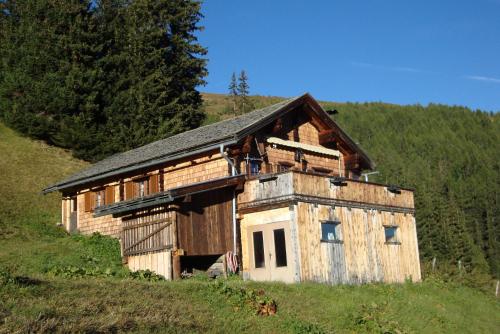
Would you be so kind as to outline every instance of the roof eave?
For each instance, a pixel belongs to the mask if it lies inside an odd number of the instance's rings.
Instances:
[[[158,158],[153,159],[134,165],[115,169],[104,173],[89,177],[86,177],[65,183],[53,185],[42,190],[43,195],[56,191],[60,191],[100,180],[114,176],[150,167],[170,161],[184,158],[184,157],[209,151],[219,148],[220,144],[226,146],[235,144],[239,141],[233,136],[229,136],[220,140],[210,143],[209,146],[206,145],[188,149],[180,151]]]

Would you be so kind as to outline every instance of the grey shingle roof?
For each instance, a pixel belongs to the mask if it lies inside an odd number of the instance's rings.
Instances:
[[[292,98],[270,106],[230,119],[191,130],[121,153],[112,156],[100,161],[85,169],[43,190],[44,193],[65,189],[104,178],[153,165],[180,157],[181,153],[189,150],[189,154],[193,154],[198,150],[203,151],[218,144],[235,142],[241,139],[240,134],[246,130],[270,117],[292,103],[309,94],[305,94],[299,97]]]

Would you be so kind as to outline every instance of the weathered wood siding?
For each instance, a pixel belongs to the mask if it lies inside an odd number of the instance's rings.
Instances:
[[[172,256],[170,250],[163,251],[138,255],[128,257],[128,261],[127,266],[132,271],[145,270],[149,270],[154,272],[157,274],[162,275],[165,279],[170,280],[172,279]]]
[[[291,221],[295,221],[297,239],[296,244],[299,254],[300,280],[333,283],[360,283],[381,281],[386,282],[401,282],[408,278],[417,281],[421,279],[414,209],[413,191],[402,189],[398,195],[388,191],[386,186],[377,184],[348,180],[341,186],[331,184],[329,177],[293,172],[288,172],[274,175],[275,179],[251,180],[246,182],[244,192],[238,196],[239,211],[243,216],[241,227],[243,266],[244,270],[248,270],[249,257],[246,230],[248,225],[265,223],[270,220],[275,220],[276,216],[288,214]],[[340,242],[321,242],[321,225],[323,220],[340,220]],[[384,225],[398,226],[399,244],[385,243]],[[293,215],[288,211],[291,204],[294,208]]]
[[[122,218],[122,231],[120,236],[121,240],[123,255],[125,257],[152,252],[162,251],[166,249],[172,249],[175,245],[174,229],[175,219],[175,212],[171,210],[166,206],[160,206],[145,211],[137,212],[131,215]]]
[[[268,203],[284,199],[288,196],[297,195],[308,197],[312,200],[316,197],[320,202],[320,199],[329,199],[360,204],[365,203],[390,207],[398,208],[414,209],[413,191],[402,189],[400,194],[394,194],[388,191],[386,186],[358,181],[350,180],[346,180],[343,186],[339,186],[333,185],[328,177],[296,172],[288,172],[275,175],[277,179],[263,182],[259,180],[250,180],[245,183],[245,191],[238,196],[238,203],[243,207]]]
[[[181,209],[177,215],[178,247],[184,250],[185,255],[211,255],[222,254],[233,249],[232,212],[232,207],[233,189],[227,188],[197,194],[187,197],[185,201],[181,204]]]
[[[297,208],[297,220],[299,240],[301,255],[301,278],[305,281],[313,281],[333,283],[348,283],[352,284],[381,281],[386,282],[402,282],[408,278],[418,282],[421,278],[414,216],[409,214],[341,207],[335,207],[299,202]],[[340,220],[341,238],[341,243],[321,242],[321,221],[335,219]],[[401,244],[386,244],[383,225],[394,225],[399,227],[398,238]]]
[[[77,195],[77,228],[80,233],[85,234],[91,234],[98,231],[101,234],[118,238],[121,230],[121,218],[114,218],[110,215],[99,217],[94,217],[92,211],[87,212],[85,209],[85,193],[89,191],[89,189],[85,189]],[[119,201],[119,197],[118,184],[114,184],[115,189],[114,193],[115,201]]]
[[[230,175],[227,161],[218,153],[216,151],[200,156],[182,160],[166,165],[163,169],[165,173],[164,176],[164,189],[168,190],[168,189],[198,182],[207,181],[213,179]]]
[[[338,159],[328,156],[307,152],[303,152],[304,156],[307,161],[307,169],[312,170],[316,167],[331,170],[331,175],[345,175],[345,171],[342,156]],[[302,170],[301,163],[294,160],[295,151],[293,149],[282,147],[273,147],[269,144],[266,149],[269,164],[273,167],[273,171],[278,171],[277,166],[282,162],[286,162],[292,165],[296,170]]]

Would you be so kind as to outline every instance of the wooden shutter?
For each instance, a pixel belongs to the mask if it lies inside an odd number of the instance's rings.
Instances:
[[[91,196],[92,192],[89,191],[84,194],[84,202],[85,212],[90,212],[92,209],[92,200]]]
[[[127,181],[129,182],[125,182],[125,200],[128,200],[133,198],[134,196],[134,185],[132,181]]]
[[[114,186],[107,186],[105,190],[105,197],[104,195],[105,201],[105,205],[111,204],[115,202],[114,199],[115,195],[115,191]]]
[[[164,175],[162,171],[160,171],[159,178],[159,191],[162,192],[164,191]]]
[[[96,205],[96,197],[97,197],[95,192],[92,191],[90,197],[91,207],[91,211],[93,211],[95,209]]]
[[[154,174],[149,177],[149,186],[150,194],[157,193],[159,190],[158,174]]]

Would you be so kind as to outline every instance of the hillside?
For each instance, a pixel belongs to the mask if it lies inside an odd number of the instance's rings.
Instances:
[[[428,106],[413,105],[403,106],[381,103],[342,103],[322,102],[323,107],[328,110],[337,109],[339,114],[332,116],[367,152],[375,162],[378,175],[371,176],[369,180],[415,188],[416,212],[421,259],[428,263],[435,257],[441,269],[455,274],[458,261],[464,264],[468,271],[487,272],[500,277],[500,205],[499,201],[500,187],[500,113],[492,114],[471,110],[463,107],[432,104]],[[208,123],[232,116],[231,100],[222,94],[203,94]],[[278,97],[252,96],[251,100],[257,109],[280,101]]]
[[[0,333],[23,332],[88,332],[101,333],[127,331],[144,332],[284,332],[292,333],[321,332],[383,332],[390,333],[413,332],[449,332],[492,333],[500,321],[500,304],[491,295],[457,284],[430,278],[420,284],[408,283],[400,285],[330,286],[316,284],[285,285],[244,282],[234,278],[224,283],[216,283],[200,278],[176,282],[154,282],[132,279],[126,270],[121,267],[118,245],[115,240],[97,236],[89,237],[69,236],[56,226],[60,214],[58,195],[41,196],[39,190],[45,185],[83,167],[86,163],[73,159],[69,152],[18,136],[0,123],[0,170],[2,174],[0,181],[0,289]],[[265,295],[275,300],[278,306],[278,314],[268,317],[258,316],[250,302],[253,291],[265,291]]]

